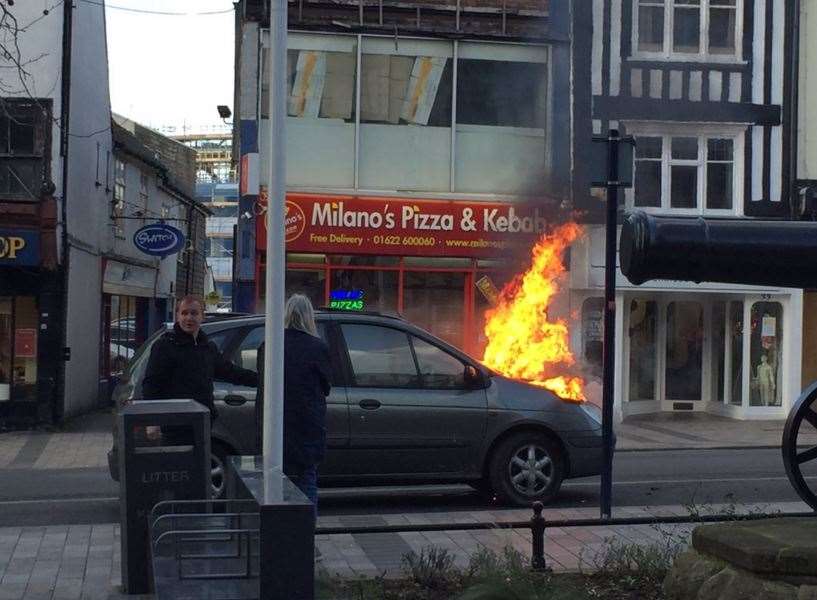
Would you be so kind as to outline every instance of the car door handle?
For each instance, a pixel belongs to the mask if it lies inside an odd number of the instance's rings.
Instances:
[[[224,399],[225,404],[232,406],[240,406],[246,403],[247,399],[241,396],[237,395],[227,395]]]
[[[382,405],[378,400],[372,399],[364,399],[359,402],[360,407],[366,410],[373,410],[378,408]]]

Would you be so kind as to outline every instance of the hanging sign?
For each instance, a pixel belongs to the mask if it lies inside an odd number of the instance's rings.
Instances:
[[[136,231],[133,237],[134,245],[142,252],[150,255],[164,257],[178,252],[184,246],[185,240],[183,233],[175,227],[160,223],[145,226]]]

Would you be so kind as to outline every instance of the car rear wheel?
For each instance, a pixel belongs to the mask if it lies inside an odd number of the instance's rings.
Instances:
[[[559,446],[556,442],[545,434],[531,431],[513,434],[498,445],[491,458],[489,475],[494,492],[501,501],[520,506],[529,506],[536,501],[548,503],[556,496],[561,485],[564,474],[563,460]]]

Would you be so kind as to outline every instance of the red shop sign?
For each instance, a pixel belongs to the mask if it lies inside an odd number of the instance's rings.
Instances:
[[[475,257],[491,257],[516,246],[529,245],[538,234],[544,232],[548,223],[544,208],[504,203],[450,201],[288,194],[285,206],[285,235],[287,251],[334,254],[419,255]],[[256,248],[262,251],[266,249],[266,191],[262,190],[256,225]]]
[[[36,358],[36,329],[32,328],[24,328],[15,330],[15,349],[14,353],[17,358]]]

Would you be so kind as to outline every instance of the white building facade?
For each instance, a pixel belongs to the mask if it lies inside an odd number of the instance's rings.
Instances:
[[[792,113],[784,97],[792,79],[790,34],[796,15],[785,1],[707,0],[692,3],[669,0],[594,0],[592,69],[593,127],[596,134],[615,128],[636,138],[634,184],[622,197],[625,209],[665,215],[735,218],[791,218],[792,178],[788,148],[792,141]],[[801,389],[803,291],[796,289],[654,281],[635,287],[617,272],[616,418],[637,414],[666,411],[703,411],[743,419],[784,419]],[[584,328],[574,337],[581,353],[594,352],[601,329],[592,322],[601,314],[604,280],[604,234],[602,226],[591,226],[587,238],[573,250],[571,274],[575,306],[582,306]]]

